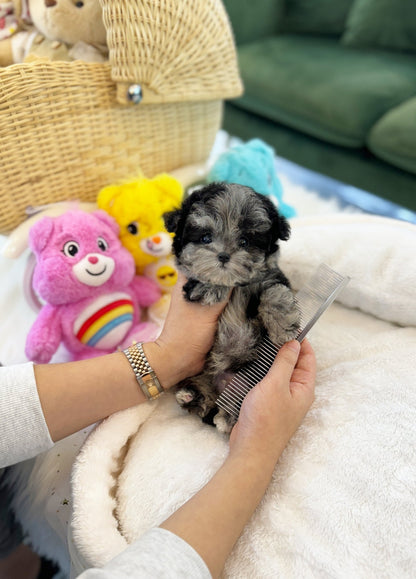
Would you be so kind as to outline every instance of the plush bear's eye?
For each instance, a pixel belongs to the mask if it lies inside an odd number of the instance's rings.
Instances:
[[[84,6],[84,2],[82,1],[77,1],[76,3],[75,1],[75,6],[78,8],[82,8]]]
[[[74,241],[69,241],[65,243],[65,244],[62,251],[67,257],[74,257],[79,251],[79,244]]]
[[[238,242],[239,247],[245,248],[246,247],[249,245],[249,242],[247,238],[245,237],[240,237],[239,241]]]
[[[138,223],[136,222],[130,222],[132,223],[128,224],[127,229],[132,235],[137,235],[139,231]]]
[[[212,241],[212,235],[209,233],[204,233],[200,238],[200,242],[204,244],[210,244]]]
[[[108,244],[104,238],[100,237],[97,240],[97,244],[99,249],[103,251],[106,251],[108,248]]]

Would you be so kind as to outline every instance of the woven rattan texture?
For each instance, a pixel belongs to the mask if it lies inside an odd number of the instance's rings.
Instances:
[[[234,41],[224,7],[219,0],[101,0],[110,51],[109,63],[53,62],[38,59],[0,69],[0,233],[7,234],[25,219],[27,207],[68,200],[95,201],[97,193],[103,186],[141,174],[148,176],[207,160],[222,119],[222,99],[241,94]],[[132,83],[142,84],[144,97],[139,105],[126,102],[127,87]]]
[[[98,191],[104,186],[138,173],[139,169],[148,177],[188,164],[205,160],[208,156],[221,122],[222,104],[220,100],[148,105],[144,107],[124,107],[115,103],[116,86],[111,80],[108,67],[77,62],[13,66],[0,71],[0,154],[1,166],[0,189],[0,233],[8,233],[25,218],[25,210],[28,205],[36,206],[57,201],[77,199],[95,202]]]
[[[218,0],[138,0],[134,3],[130,0],[102,0],[104,10],[103,14],[112,67],[112,78],[117,82],[130,84],[139,81],[144,87],[144,102],[170,102],[229,98],[241,93],[242,88],[237,66],[235,46],[228,18],[222,3]],[[122,102],[126,100],[123,83],[119,96]]]

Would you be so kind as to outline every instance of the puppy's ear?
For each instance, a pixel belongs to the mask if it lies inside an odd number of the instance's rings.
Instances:
[[[271,200],[263,195],[258,194],[261,199],[271,221],[271,231],[269,251],[270,253],[274,253],[278,248],[277,243],[279,239],[285,241],[289,239],[291,231],[290,225],[286,218],[281,215]]]
[[[172,233],[176,233],[179,222],[180,219],[182,214],[182,210],[181,209],[178,209],[168,212],[163,215],[165,226],[168,232]]]
[[[274,216],[272,218],[271,234],[270,239],[269,254],[275,253],[278,249],[278,239],[285,241],[289,239],[291,231],[288,221],[275,210]]]
[[[291,229],[289,223],[286,218],[279,214],[278,217],[278,228],[279,232],[278,235],[278,239],[285,241],[289,239],[291,233]]]

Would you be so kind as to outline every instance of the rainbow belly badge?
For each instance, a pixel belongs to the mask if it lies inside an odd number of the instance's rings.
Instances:
[[[114,294],[110,296],[103,296],[88,306],[78,317],[74,325],[74,333],[78,340],[85,345],[101,349],[107,349],[116,348],[123,340],[133,325],[133,320],[134,306],[130,296],[123,294]]]

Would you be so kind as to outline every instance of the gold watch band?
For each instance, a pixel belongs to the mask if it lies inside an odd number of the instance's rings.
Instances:
[[[147,359],[143,349],[142,343],[138,343],[130,346],[123,351],[127,358],[132,368],[139,386],[148,400],[152,400],[158,398],[164,391],[155,373],[151,367]]]

